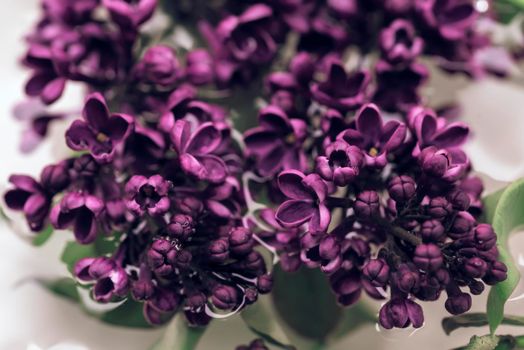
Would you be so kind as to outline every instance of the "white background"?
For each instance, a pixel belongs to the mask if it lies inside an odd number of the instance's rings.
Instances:
[[[38,249],[27,244],[22,233],[0,223],[0,349],[12,350],[27,349],[29,344],[34,344],[43,349],[47,349],[58,343],[78,344],[92,350],[139,350],[146,349],[160,335],[160,331],[132,331],[103,325],[85,315],[73,305],[49,294],[28,281],[34,276],[50,277],[64,275],[66,271],[57,260],[62,243],[70,236],[66,232],[55,234],[49,245]],[[487,80],[471,85],[465,79],[441,77],[436,84],[440,88],[428,91],[428,103],[459,98],[464,106],[464,118],[472,127],[474,138],[467,146],[477,170],[499,180],[508,181],[524,175],[524,90],[521,77],[520,83]],[[28,75],[16,63],[24,51],[25,45],[21,39],[37,18],[38,5],[36,0],[1,0],[0,5],[0,40],[2,50],[0,56],[0,189],[6,189],[8,175],[13,172],[37,175],[43,166],[57,158],[63,140],[59,135],[53,145],[46,144],[33,154],[22,156],[18,150],[22,127],[12,119],[12,106],[22,100],[22,86]],[[460,330],[447,337],[440,328],[440,319],[446,315],[442,302],[424,304],[427,326],[408,337],[410,331],[379,333],[371,326],[361,329],[334,349],[411,349],[440,350],[464,345],[472,334],[488,333],[487,328],[472,330]],[[246,342],[252,338],[238,319],[215,322],[206,335],[199,349],[220,350],[234,349],[235,345]],[[80,106],[77,96],[71,88],[61,103],[68,108]],[[511,313],[524,315],[524,299],[507,304]],[[473,310],[482,311],[485,305],[485,295],[474,299]],[[516,239],[512,245],[516,257],[524,248],[524,239]],[[507,328],[502,332],[524,333],[517,328]],[[489,179],[489,190],[501,185]],[[524,286],[518,286],[515,296],[524,293]],[[72,349],[67,344],[64,349]]]

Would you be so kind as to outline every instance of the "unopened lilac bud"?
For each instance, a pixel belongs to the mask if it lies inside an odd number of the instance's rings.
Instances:
[[[138,301],[145,301],[150,299],[153,295],[155,291],[155,289],[154,285],[151,280],[145,279],[139,279],[132,284],[131,292],[134,299]]]
[[[229,234],[229,243],[230,251],[234,254],[239,256],[243,256],[249,254],[252,250],[254,245],[254,241],[250,230],[243,227],[236,227],[231,230]]]
[[[427,147],[429,148],[424,149],[420,155],[421,163],[422,168],[425,173],[431,176],[438,177],[443,177],[448,169],[450,163],[449,158],[447,151],[443,150],[436,150],[431,147]]]
[[[212,82],[214,78],[213,67],[213,60],[208,51],[201,49],[197,49],[188,53],[186,57],[186,75],[189,81],[194,84],[198,86],[208,84]]]
[[[192,254],[187,250],[181,250],[177,252],[176,257],[176,264],[178,267],[185,268],[189,267],[190,264],[192,259]]]
[[[255,303],[258,299],[259,292],[258,292],[256,288],[251,287],[247,287],[244,294],[245,295],[246,301],[248,305]]]
[[[442,268],[435,272],[435,277],[442,286],[446,286],[450,282],[451,278],[449,272],[444,268]]]
[[[168,86],[175,83],[180,74],[179,68],[180,69],[178,60],[172,48],[164,45],[157,45],[149,48],[146,52],[143,58],[137,66],[137,75],[147,83],[163,85],[164,86]]]
[[[477,257],[473,257],[468,259],[467,259],[464,264],[464,270],[470,277],[475,278],[482,278],[485,274],[487,271],[488,267],[487,263],[483,260]]]
[[[424,242],[439,242],[445,238],[445,229],[441,222],[437,220],[434,219],[423,222],[420,232],[422,238]]]
[[[417,267],[425,271],[436,271],[442,266],[443,262],[443,257],[440,249],[437,245],[433,244],[419,244],[415,250],[413,261]]]
[[[484,283],[474,280],[470,282],[469,287],[471,294],[475,295],[479,295],[484,291],[485,287]]]
[[[265,264],[264,260],[262,256],[259,252],[255,251],[251,251],[248,255],[243,258],[245,259],[241,261],[241,264],[242,268],[246,269],[246,271],[252,273],[256,275],[257,274],[265,271]]]
[[[464,237],[468,235],[471,230],[476,222],[475,218],[469,213],[465,211],[458,212],[449,231],[448,236],[454,239],[459,239]]]
[[[95,159],[89,154],[85,154],[75,159],[73,163],[73,174],[76,176],[86,177],[87,178],[92,177],[99,171],[99,166]]]
[[[200,292],[196,292],[187,297],[185,304],[188,308],[194,311],[204,307],[206,303],[207,299],[205,295],[204,294]]]
[[[431,199],[428,208],[428,214],[437,219],[442,219],[446,217],[451,214],[452,210],[453,210],[451,204],[443,197],[436,197]]]
[[[157,275],[162,276],[167,276],[173,272],[173,265],[175,262],[177,253],[175,247],[168,241],[164,239],[161,239],[154,241],[151,247],[147,253],[147,260],[150,267]]]
[[[175,292],[169,289],[163,288],[158,288],[156,292],[150,302],[155,309],[162,312],[171,312],[176,310],[179,304],[179,298]]]
[[[388,281],[389,277],[389,267],[387,263],[382,259],[374,259],[365,264],[363,269],[363,273],[364,277],[370,281],[373,286],[377,287],[381,287],[385,285]]]
[[[299,52],[292,59],[289,67],[290,71],[298,82],[307,84],[312,80],[315,69],[315,61],[309,53],[305,52]]]
[[[411,177],[404,175],[395,177],[391,180],[388,186],[388,191],[391,198],[400,203],[406,202],[414,196],[416,192],[416,186],[415,182]]]
[[[494,231],[492,226],[488,224],[480,224],[475,227],[474,231],[474,235],[475,245],[478,249],[486,251],[490,249],[495,246],[497,239],[496,233]]]
[[[408,299],[395,298],[383,305],[379,313],[379,324],[386,329],[397,328],[406,328],[411,324],[416,328],[422,327],[424,319],[422,309],[419,305]]]
[[[416,271],[414,267],[411,268],[407,265],[401,265],[398,270],[395,274],[395,280],[397,285],[400,290],[406,293],[409,293],[418,288],[420,281],[420,275],[418,271]]]
[[[449,296],[445,303],[445,307],[448,312],[454,315],[458,315],[467,312],[471,307],[472,300],[470,295],[466,293],[460,293],[460,294]]]
[[[452,205],[455,210],[465,211],[466,210],[470,207],[470,198],[467,193],[461,190],[454,190],[449,196],[448,194],[448,199],[449,201]]]
[[[489,285],[493,285],[499,282],[504,281],[507,277],[507,269],[506,265],[501,262],[497,261],[496,260],[488,270],[484,277],[482,279],[485,283]]]
[[[202,212],[203,208],[203,204],[202,201],[194,197],[185,197],[176,200],[176,205],[183,213],[188,215],[193,216],[197,215]]]
[[[210,243],[208,249],[208,259],[213,262],[222,263],[226,261],[229,257],[229,244],[227,240],[223,239],[219,239]]]
[[[319,245],[319,254],[322,259],[329,260],[335,259],[340,253],[340,249],[341,249],[340,245],[337,240],[333,235],[328,235],[322,239]]]
[[[370,218],[379,214],[379,197],[377,192],[373,191],[364,191],[358,195],[356,200],[354,204],[354,210],[356,215],[361,218]]]
[[[62,191],[69,185],[70,181],[68,167],[65,162],[63,162],[56,165],[52,165],[46,166],[42,172],[41,177],[41,184],[44,189],[50,193],[54,194]]]
[[[273,279],[271,275],[267,274],[260,276],[257,279],[257,288],[259,293],[262,294],[266,294],[270,292],[271,292],[273,285]]]
[[[194,223],[192,217],[188,215],[182,214],[175,214],[171,219],[170,223],[167,227],[167,231],[171,237],[175,238],[179,240],[184,241],[194,232]]]
[[[238,294],[237,289],[231,286],[223,285],[219,285],[213,289],[212,294],[211,300],[214,306],[222,310],[226,310],[233,309],[237,305],[238,301]]]

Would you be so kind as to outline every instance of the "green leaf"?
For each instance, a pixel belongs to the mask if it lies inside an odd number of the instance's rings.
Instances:
[[[284,349],[294,349],[288,337],[281,326],[269,299],[269,296],[261,296],[256,303],[247,307],[242,311],[241,316],[245,323],[251,331],[261,337],[269,343]]]
[[[58,279],[36,279],[36,282],[41,286],[50,291],[56,295],[74,302],[79,303],[81,299],[77,289],[77,284],[75,280],[71,278],[60,278]]]
[[[510,23],[512,19],[516,17],[520,12],[524,12],[524,0],[498,0],[493,3],[495,12],[497,15],[497,19],[501,22],[505,24]]]
[[[442,320],[442,326],[446,334],[448,335],[455,330],[459,328],[476,327],[480,327],[488,325],[488,319],[486,313],[471,313],[469,314],[461,315],[459,316],[447,317]],[[516,326],[524,326],[524,317],[510,315],[506,315],[501,322],[501,324]]]
[[[32,242],[33,245],[39,247],[46,243],[50,238],[54,232],[54,228],[50,225],[36,235]]]
[[[473,336],[470,341],[468,345],[463,349],[468,350],[494,350],[496,349],[498,344],[499,344],[500,339],[498,336],[492,335],[487,335],[485,336]]]
[[[487,311],[491,334],[493,334],[503,319],[504,311],[504,305],[517,285],[520,278],[519,272],[507,247],[509,236],[515,229],[524,224],[524,178],[513,183],[502,193],[494,211],[492,224],[498,237],[497,244],[500,255],[499,259],[508,267],[508,276],[506,280],[492,287],[488,296]]]
[[[166,328],[164,334],[149,350],[194,350],[205,331],[206,327],[192,327],[188,326],[183,314],[179,313],[176,317],[173,318]]]
[[[132,328],[149,328],[153,327],[145,320],[143,313],[143,304],[135,301],[130,298],[128,298],[123,304],[110,311],[104,313],[100,316],[100,320],[106,323],[113,325]]]
[[[337,304],[324,274],[319,269],[308,269],[304,267],[294,273],[289,273],[283,272],[280,268],[276,268],[274,274],[274,286],[272,294],[274,304],[278,314],[296,333],[303,337],[323,342],[327,339],[328,335],[334,330],[342,316],[342,311]]]
[[[377,319],[376,315],[376,311],[371,310],[365,303],[361,301],[355,305],[348,308],[344,310],[342,315],[337,326],[330,335],[330,340],[335,341],[341,339],[353,331],[367,324],[372,324],[376,323]]]

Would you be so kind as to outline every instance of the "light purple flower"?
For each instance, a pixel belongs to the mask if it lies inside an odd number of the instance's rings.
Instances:
[[[92,292],[93,298],[97,301],[103,303],[108,303],[116,297],[122,297],[126,296],[129,286],[128,277],[124,269],[113,259],[105,257],[97,258],[83,258],[76,263],[74,269],[74,275],[80,280],[84,282],[95,282]]]
[[[305,175],[297,170],[288,170],[282,172],[278,177],[279,188],[289,199],[280,205],[276,213],[277,220],[285,227],[297,227],[308,222],[309,232],[314,233],[318,233],[325,232],[329,225],[331,218],[330,212],[324,203],[328,189],[326,184],[319,175],[315,174]]]
[[[95,240],[98,232],[98,226],[97,219],[104,208],[104,202],[95,196],[79,192],[73,192],[65,195],[60,202],[52,209],[50,217],[51,222],[56,229],[66,229],[72,226],[75,238],[80,244],[89,244]]]
[[[100,93],[92,93],[87,99],[83,111],[83,120],[78,120],[74,121],[66,133],[66,141],[68,146],[74,150],[89,150],[95,159],[102,163],[111,162],[114,156],[116,146],[124,140],[129,135],[134,125],[133,117],[123,114],[110,114],[104,99]]]
[[[373,104],[367,104],[358,111],[356,119],[356,129],[349,129],[338,136],[351,145],[358,146],[365,154],[365,159],[368,166],[381,168],[386,165],[388,152],[392,152],[402,145],[406,136],[406,126],[402,123],[395,120],[391,120],[384,124],[379,110],[377,106]]]

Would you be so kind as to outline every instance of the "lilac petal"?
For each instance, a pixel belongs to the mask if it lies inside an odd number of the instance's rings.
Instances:
[[[244,134],[244,141],[246,144],[248,153],[259,156],[266,155],[270,153],[275,147],[275,144],[280,142],[278,134],[273,130],[269,130],[264,127],[258,127],[248,130]]]
[[[28,96],[34,97],[39,96],[45,88],[47,84],[55,78],[55,76],[46,72],[37,72],[28,81],[25,86],[25,91]]]
[[[78,210],[75,220],[73,231],[76,239],[80,244],[88,244],[94,241],[96,237],[97,231],[97,226],[92,212],[86,208],[83,208]]]
[[[232,214],[233,214],[229,208],[220,202],[219,201],[211,200],[207,200],[205,203],[207,208],[214,214],[219,217],[226,218],[231,218]]]
[[[87,149],[91,147],[95,142],[93,131],[89,127],[85,121],[79,120],[75,120],[70,127],[66,132],[65,136],[67,145],[72,149],[78,151]]]
[[[148,208],[148,213],[152,215],[162,215],[166,213],[169,209],[170,207],[170,203],[169,198],[165,197],[162,197],[155,205],[154,207]]]
[[[222,140],[220,131],[216,128],[214,124],[210,122],[208,122],[201,125],[193,134],[190,138],[186,146],[186,152],[193,154],[207,154],[213,152],[220,144]]]
[[[94,129],[98,131],[104,130],[107,124],[109,117],[109,111],[103,97],[100,93],[92,93],[87,97],[85,105],[83,111],[83,116],[87,123]]]
[[[393,120],[388,122],[384,125],[383,132],[381,139],[384,145],[383,148],[386,151],[393,151],[402,145],[406,137],[407,131],[405,124]]]
[[[217,156],[211,155],[207,155],[203,156],[197,156],[198,160],[205,170],[205,179],[213,183],[220,183],[224,181],[227,175],[227,169],[226,165],[222,159]]]
[[[176,120],[175,124],[170,133],[170,138],[173,143],[176,150],[179,154],[185,153],[187,145],[191,136],[191,128],[189,123],[185,120]]]
[[[454,147],[462,145],[466,140],[468,136],[469,132],[469,127],[463,123],[457,122],[450,124],[444,129],[437,132],[434,136],[433,140],[433,144],[439,148],[443,148]]]
[[[23,131],[22,138],[20,144],[20,151],[23,153],[29,153],[35,150],[38,146],[42,142],[44,138],[31,127]]]
[[[285,135],[286,134],[292,131],[292,128],[288,118],[285,112],[279,108],[271,105],[264,108],[260,111],[259,118],[259,125],[265,128],[276,131]]]
[[[162,176],[157,174],[152,176],[148,179],[147,183],[153,187],[157,193],[161,196],[166,196],[168,193],[171,186],[170,187],[170,182],[165,180]]]
[[[382,119],[378,107],[374,104],[367,104],[361,108],[357,114],[356,124],[357,126],[357,130],[362,134],[364,138],[370,141],[377,141],[382,133]]]
[[[318,201],[323,202],[325,199],[328,189],[326,184],[318,174],[313,173],[307,176],[302,180],[302,184],[306,187],[313,190],[316,195],[316,199],[318,199]],[[310,197],[311,199],[311,194]]]
[[[144,176],[140,175],[134,175],[128,182],[125,187],[125,192],[128,197],[132,197],[137,194],[141,187],[147,183],[149,179]]]
[[[102,211],[104,208],[104,202],[98,198],[94,196],[86,196],[85,201],[85,206],[92,212],[95,217],[99,215]]]
[[[49,211],[50,203],[48,199],[43,195],[38,193],[29,197],[25,203],[23,210],[25,214],[29,224],[30,228],[34,231],[41,231],[43,223]]]
[[[52,210],[50,215],[50,219],[52,224],[54,228],[59,229],[65,229],[71,226],[73,223],[75,219],[76,211],[66,212],[61,211],[60,206],[61,205],[56,205]]]
[[[381,308],[379,312],[379,321],[381,326],[386,329],[392,329],[394,326],[393,321],[389,314],[389,310],[388,304],[384,304]]]
[[[74,267],[73,274],[79,279],[86,282],[94,280],[93,279],[89,274],[89,269],[91,265],[95,260],[97,258],[87,257],[87,258],[83,258],[76,262],[75,266]]]
[[[13,190],[7,191],[4,196],[5,204],[6,202],[7,207],[13,210],[22,210],[27,200],[31,195],[31,193],[23,190],[15,189]]]
[[[18,189],[23,190],[29,192],[37,192],[41,191],[41,188],[37,181],[31,177],[26,175],[11,175],[8,180],[11,184],[12,184]]]
[[[318,209],[313,215],[309,223],[309,231],[312,233],[321,233],[326,231],[329,226],[331,219],[330,211],[324,204],[320,204]]]
[[[342,140],[343,140],[349,144],[352,145],[360,147],[365,147],[365,139],[363,135],[359,131],[352,129],[347,129],[337,136],[337,139]]]
[[[67,80],[63,78],[58,78],[49,82],[43,89],[41,93],[41,98],[44,103],[49,105],[53,103],[61,97],[63,93],[65,86]]]
[[[180,156],[179,160],[182,170],[186,173],[191,175],[200,180],[204,180],[206,176],[206,170],[202,164],[201,164],[197,158],[190,154],[185,153]]]
[[[264,4],[255,4],[246,9],[246,11],[239,17],[240,23],[247,23],[257,21],[262,19],[271,17],[273,13],[272,8]]]
[[[355,292],[347,295],[339,295],[337,299],[340,304],[344,306],[349,306],[355,304],[360,298],[362,290],[360,289]]]
[[[286,155],[286,151],[283,145],[276,143],[271,151],[265,155],[260,158],[257,164],[259,173],[263,176],[268,176],[275,175],[281,168],[282,170],[283,159]]]
[[[311,193],[307,190],[302,181],[306,177],[302,173],[296,170],[288,170],[280,173],[278,177],[278,184],[281,191],[289,198],[299,200],[311,200],[312,198]]]
[[[64,211],[70,211],[84,206],[86,202],[86,197],[82,194],[78,192],[72,192],[67,194],[66,194],[61,201],[60,206],[61,204],[61,209]]]
[[[137,19],[137,24],[141,24],[147,21],[152,17],[157,6],[157,0],[142,0],[138,3],[138,7],[136,10],[139,15]]]
[[[162,325],[164,322],[162,313],[151,306],[149,302],[148,302],[144,304],[143,311],[144,317],[150,324],[155,325]]]
[[[101,130],[105,133],[110,137],[113,142],[119,142],[125,138],[129,133],[132,127],[133,123],[133,117],[123,114],[113,114],[108,120],[106,126]]]
[[[311,202],[306,202],[302,200],[289,200],[280,205],[276,213],[276,218],[283,226],[288,227],[295,227],[299,226],[309,220],[315,213],[315,208]]]
[[[435,132],[437,128],[437,120],[436,116],[432,110],[424,109],[419,115],[416,119],[415,126],[417,137],[420,143],[424,145],[428,143],[432,139]]]
[[[423,311],[420,305],[408,299],[405,302],[408,316],[414,328],[421,328],[424,322],[424,318]]]
[[[113,295],[114,285],[112,281],[109,277],[105,277],[98,280],[92,290],[93,298],[98,302],[102,303],[106,303],[110,302]]]

